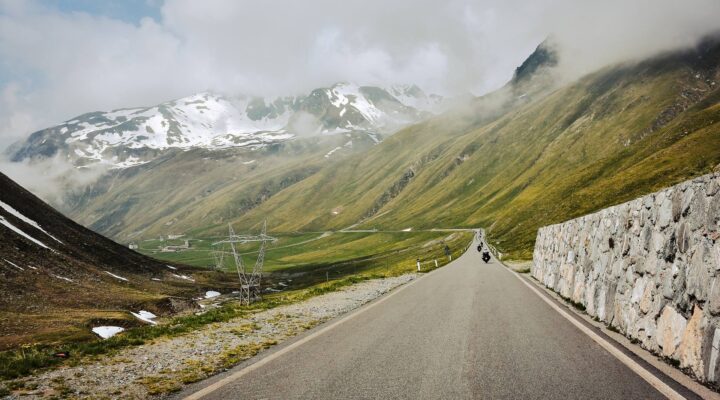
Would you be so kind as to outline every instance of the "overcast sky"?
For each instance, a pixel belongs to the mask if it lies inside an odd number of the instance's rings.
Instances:
[[[720,0],[609,0],[601,1],[553,0],[491,0],[485,1],[439,0],[254,0],[128,0],[124,1],[78,0],[56,1],[0,0],[0,149],[32,132],[89,111],[154,104],[205,90],[262,95],[293,94],[340,81],[353,81],[363,84],[416,83],[428,91],[449,94],[469,91],[478,95],[500,86],[510,78],[514,69],[549,34],[559,43],[564,71],[573,77],[607,64],[692,44],[702,35],[720,28]]]

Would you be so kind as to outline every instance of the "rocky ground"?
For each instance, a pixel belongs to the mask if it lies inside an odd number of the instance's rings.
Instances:
[[[305,301],[255,313],[251,317],[210,325],[192,333],[174,338],[157,339],[151,343],[127,349],[116,355],[103,357],[77,366],[54,369],[15,383],[16,391],[9,398],[21,398],[26,399],[52,397],[87,398],[144,398],[154,395],[160,396],[180,389],[183,384],[195,382],[232,366],[271,346],[329,319],[342,315],[416,278],[415,273],[397,277],[365,281],[338,291],[315,297]]]

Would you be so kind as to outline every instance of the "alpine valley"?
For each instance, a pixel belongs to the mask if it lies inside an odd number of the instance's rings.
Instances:
[[[518,398],[720,398],[720,18],[720,0],[612,2],[395,1],[391,2],[87,1],[0,1],[0,197],[0,399],[82,399],[371,398],[435,399]]]

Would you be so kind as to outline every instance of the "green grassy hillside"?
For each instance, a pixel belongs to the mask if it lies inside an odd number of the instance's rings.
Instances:
[[[531,101],[497,118],[481,118],[486,107],[481,98],[471,109],[451,114],[405,129],[366,153],[352,157],[331,168],[325,168],[303,181],[280,192],[258,207],[234,220],[237,226],[252,226],[264,216],[270,216],[274,228],[285,231],[345,227],[351,225],[384,229],[487,226],[491,239],[512,258],[530,258],[536,228],[590,212],[710,171],[720,162],[720,75],[718,67],[720,48],[716,43],[706,44],[695,50],[669,54],[637,64],[607,68]]]

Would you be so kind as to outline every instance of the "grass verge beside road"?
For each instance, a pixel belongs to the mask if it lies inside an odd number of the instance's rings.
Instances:
[[[39,369],[66,364],[71,365],[91,361],[96,357],[115,353],[126,347],[140,345],[156,339],[181,335],[211,324],[248,316],[253,313],[282,305],[301,301],[336,290],[366,280],[396,276],[415,271],[418,257],[423,263],[423,273],[435,269],[434,259],[438,259],[438,268],[450,262],[444,254],[444,244],[450,246],[454,259],[462,254],[472,240],[473,232],[457,232],[452,234],[440,232],[423,232],[414,234],[402,233],[405,239],[395,242],[389,240],[401,233],[385,234],[367,233],[335,238],[331,241],[317,244],[314,249],[304,248],[308,255],[295,250],[275,260],[290,256],[294,260],[319,260],[285,268],[276,268],[275,273],[283,276],[289,273],[293,274],[292,286],[286,291],[266,295],[263,300],[245,307],[234,301],[229,301],[219,307],[196,314],[178,316],[160,325],[134,328],[106,340],[38,345],[29,344],[13,350],[0,352],[0,380],[10,380],[30,374]],[[66,359],[55,357],[57,352],[69,352],[70,357]],[[346,248],[348,252],[332,253]],[[374,239],[369,235],[380,235]]]

